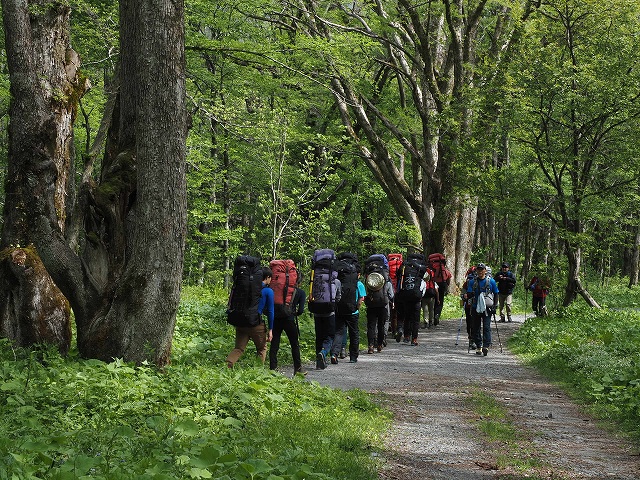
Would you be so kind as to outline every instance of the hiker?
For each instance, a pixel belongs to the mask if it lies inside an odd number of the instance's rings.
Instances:
[[[300,335],[298,321],[298,317],[304,313],[306,298],[306,294],[304,290],[298,287],[303,277],[296,270],[296,278],[292,285],[289,287],[292,291],[291,300],[286,308],[279,308],[276,302],[273,329],[273,333],[269,351],[269,359],[270,369],[275,370],[277,367],[277,355],[279,350],[282,331],[284,331],[288,339],[290,344],[294,370],[294,374],[306,375],[307,373],[302,366],[301,360],[299,339]],[[271,287],[274,292],[274,301],[277,302],[278,295],[277,290],[273,284],[276,283],[272,277]],[[272,267],[275,262],[271,262]]]
[[[439,324],[441,314],[444,304],[444,300],[450,284],[452,274],[448,269],[446,265],[446,259],[444,255],[440,253],[433,253],[428,256],[429,265],[434,272],[434,280],[438,285],[438,295],[435,306],[433,325],[436,326]]]
[[[499,292],[495,279],[487,277],[487,269],[485,263],[479,263],[476,267],[476,277],[469,280],[467,291],[467,301],[470,297],[472,301],[472,309],[471,309],[473,321],[472,326],[472,334],[476,348],[476,354],[487,356],[489,348],[491,347],[491,316],[493,312],[494,300]]]
[[[511,273],[509,263],[503,262],[500,270],[495,277],[498,288],[500,292],[498,296],[500,322],[505,322],[505,316],[504,312],[506,309],[506,315],[508,322],[512,322],[511,313],[512,295],[516,282],[515,274]]]
[[[426,284],[424,277],[427,268],[427,264],[426,260],[422,254],[410,254],[406,260],[402,264],[400,273],[398,275],[398,292],[396,301],[398,312],[398,327],[395,338],[397,343],[403,340],[404,344],[411,342],[412,346],[418,346],[418,335],[420,319],[421,302],[426,290]]]
[[[473,318],[472,309],[472,298],[467,296],[467,290],[470,280],[475,279],[476,266],[474,265],[469,268],[466,273],[466,278],[461,288],[461,303],[464,309],[466,328],[469,344],[468,350],[475,350],[476,348],[472,333]]]
[[[262,267],[262,287],[260,291],[260,297],[257,307],[257,316],[254,323],[236,325],[235,347],[229,354],[226,359],[228,369],[232,368],[243,354],[248,344],[249,340],[253,341],[256,347],[257,355],[264,364],[267,352],[266,343],[271,341],[273,333],[274,315],[274,297],[273,290],[269,287],[272,277],[272,273],[271,269],[267,267]],[[240,289],[239,283],[234,280],[234,290],[237,299],[237,289]],[[268,323],[268,332],[265,328],[263,314],[266,315]],[[229,311],[230,321],[233,312]],[[236,276],[235,271],[237,267],[234,267],[234,279]]]
[[[397,274],[403,261],[403,255],[400,253],[391,253],[388,255],[389,273],[390,280],[394,289],[394,296],[397,295],[397,287],[398,283],[397,278]],[[395,302],[390,304],[389,325],[387,332],[395,335],[398,323],[397,318],[397,310]]]
[[[338,279],[341,284],[341,299],[336,305],[336,331],[334,344],[332,348],[331,363],[336,365],[339,359],[346,359],[346,352],[347,332],[349,340],[349,353],[350,363],[356,363],[359,355],[360,334],[359,329],[359,311],[366,295],[365,285],[360,281],[360,265],[357,259],[357,255],[349,252],[342,252],[338,257],[336,268],[338,272]]]
[[[316,357],[316,369],[325,369],[327,365],[327,357],[330,353],[333,345],[335,334],[335,313],[336,303],[340,301],[341,295],[341,284],[337,277],[337,271],[335,267],[336,258],[334,250],[329,249],[315,250],[312,261],[312,269],[308,307],[314,318]]]
[[[548,314],[548,311],[546,305],[546,298],[549,293],[549,288],[548,281],[537,276],[534,276],[529,283],[528,289],[532,291],[532,308],[536,316],[544,316]]]
[[[430,328],[433,326],[435,317],[435,305],[439,300],[439,296],[438,292],[439,286],[434,280],[434,273],[432,269],[427,266],[423,278],[425,282],[425,293],[421,301],[421,306],[423,314],[423,321],[422,328]]]
[[[381,352],[386,343],[387,323],[389,319],[390,310],[389,305],[394,301],[394,290],[389,278],[388,265],[386,257],[382,254],[373,254],[365,262],[365,281],[366,295],[364,300],[367,307],[366,311],[367,321],[367,332],[368,346],[367,353],[372,355],[375,351]]]

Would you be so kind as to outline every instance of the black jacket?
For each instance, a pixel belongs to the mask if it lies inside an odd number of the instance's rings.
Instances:
[[[510,271],[505,272],[499,271],[494,277],[497,283],[500,294],[508,295],[512,293],[515,287],[516,283],[516,279],[514,274]]]

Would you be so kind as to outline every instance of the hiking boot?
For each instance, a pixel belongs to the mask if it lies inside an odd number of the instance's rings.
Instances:
[[[505,318],[504,315],[501,315],[500,318],[500,322],[503,323],[505,322]]]
[[[387,342],[386,338],[385,338],[382,343],[382,345],[383,347],[387,347]]]
[[[408,343],[410,342],[410,338],[407,336],[405,336],[403,340],[403,343]]]
[[[294,375],[306,376],[308,372],[305,369],[301,367],[294,371]]]
[[[346,358],[346,349],[344,348],[343,347],[340,351],[339,358],[342,359]]]
[[[488,352],[488,348],[487,347],[483,347],[482,350],[482,354],[485,356],[487,356]]]
[[[475,350],[476,348],[475,342],[471,341],[470,340],[468,349],[471,350]]]
[[[475,354],[478,355],[482,355],[482,350],[479,348],[477,348]]]
[[[380,353],[382,351],[383,347],[384,346],[380,345],[377,347],[377,352]]]
[[[332,355],[330,360],[331,362],[331,364],[338,364],[338,356],[334,354],[335,355]]]
[[[373,354],[374,352],[374,348],[371,344],[368,348],[368,349],[367,353],[369,354]]]
[[[401,341],[402,337],[402,331],[398,330],[395,335],[395,341],[399,343]]]
[[[428,323],[424,322],[422,323],[420,328],[423,329],[429,328],[427,326],[427,324]]]
[[[418,342],[417,338],[415,338],[411,341],[411,345],[414,346],[418,346]]]
[[[508,316],[507,318],[508,322],[512,322],[512,320],[511,316]]]
[[[433,322],[431,321],[427,324],[427,328],[429,329],[432,328],[433,324]]]
[[[327,366],[326,358],[323,352],[318,352],[317,356],[316,357],[316,369],[325,369]]]
[[[357,357],[351,357],[349,361],[349,363],[357,363]]]

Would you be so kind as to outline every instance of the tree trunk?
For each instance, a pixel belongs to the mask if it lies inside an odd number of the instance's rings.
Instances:
[[[565,296],[563,302],[563,306],[568,306],[576,299],[578,294],[584,298],[588,305],[596,308],[600,308],[599,304],[593,298],[583,286],[580,279],[581,255],[581,251],[580,247],[571,246],[568,242],[565,242],[566,250],[566,254],[568,262],[568,271],[567,284],[565,290]]]
[[[67,207],[62,192],[71,192],[71,125],[78,99],[86,86],[77,76],[77,58],[67,50],[63,61],[45,61],[64,51],[68,42],[68,7],[47,3],[46,8],[34,9],[24,0],[2,0],[12,97],[8,181],[2,240],[3,246],[34,243],[22,266],[19,251],[4,250],[2,257],[2,334],[6,335],[12,319],[60,319],[72,307],[77,327],[79,352],[86,357],[141,362],[147,359],[159,365],[168,363],[180,290],[186,226],[184,34],[183,2],[122,1],[120,10],[121,36],[120,94],[114,108],[99,184],[92,182],[90,160],[85,167],[79,200],[86,233],[78,243],[80,250],[70,248],[64,236]],[[71,89],[50,87],[49,77],[35,67],[51,64],[51,78],[66,79]],[[46,282],[47,272],[61,291],[59,296]],[[30,265],[38,266],[35,256],[39,255],[46,270],[29,270]],[[52,298],[49,305],[35,301],[36,294]],[[27,325],[12,332],[37,331],[37,325]],[[32,283],[16,296],[15,285],[21,285]],[[42,16],[42,28],[30,27],[29,12],[34,26]],[[51,330],[66,332],[64,322]],[[59,116],[62,108],[68,108],[69,116]],[[50,21],[55,14],[67,20]],[[36,48],[39,41],[50,49]],[[63,40],[51,46],[51,38]]]
[[[635,229],[634,241],[632,250],[631,257],[629,276],[629,288],[638,285],[640,258],[640,223]]]
[[[121,29],[121,43],[124,49],[131,49],[129,59],[134,63],[121,71],[129,71],[133,78],[122,78],[121,84],[135,82],[134,102],[122,106],[120,133],[125,129],[122,120],[133,119],[133,125],[127,125],[135,134],[134,156],[136,172],[135,202],[130,221],[133,234],[126,246],[126,267],[114,293],[112,303],[105,313],[92,318],[79,348],[82,353],[107,360],[117,356],[136,363],[150,359],[159,365],[168,364],[180,292],[186,229],[186,191],[185,166],[186,146],[184,37],[183,22],[184,14],[182,2],[133,0],[122,4],[129,16],[123,19],[126,26]],[[120,148],[129,146],[120,136]]]
[[[1,334],[24,346],[41,342],[54,343],[63,353],[68,350],[70,343],[69,304],[42,265],[51,253],[57,256],[55,268],[59,267],[68,255],[64,238],[67,214],[74,207],[68,203],[74,199],[72,168],[73,136],[72,126],[77,110],[78,101],[88,88],[88,82],[78,75],[79,56],[69,47],[69,7],[61,4],[22,0],[2,0],[6,47],[12,95],[10,109],[8,166],[2,237],[2,246],[6,247],[2,256],[2,283],[0,288]]]

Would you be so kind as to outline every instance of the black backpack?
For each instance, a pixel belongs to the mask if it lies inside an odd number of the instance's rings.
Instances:
[[[338,273],[337,279],[341,281],[341,298],[336,305],[336,313],[342,315],[350,315],[354,313],[358,310],[357,293],[357,286],[360,268],[355,254],[348,252],[344,252],[338,255],[338,259],[334,265]]]
[[[386,263],[386,257],[380,254],[376,254],[370,256],[365,262],[365,285],[367,293],[365,298],[365,302],[368,307],[380,307],[389,304],[389,299],[385,292],[385,284],[390,281],[388,267]]]
[[[427,269],[426,264],[421,262],[420,259],[414,258],[409,258],[402,264],[398,278],[398,300],[405,302],[413,302],[420,301],[422,297],[421,284],[424,275]]]
[[[256,326],[260,323],[261,317],[258,311],[258,305],[261,299],[263,271],[259,258],[246,255],[239,255],[234,262],[233,279],[233,285],[228,304],[227,315],[227,320],[229,324],[240,327]]]

